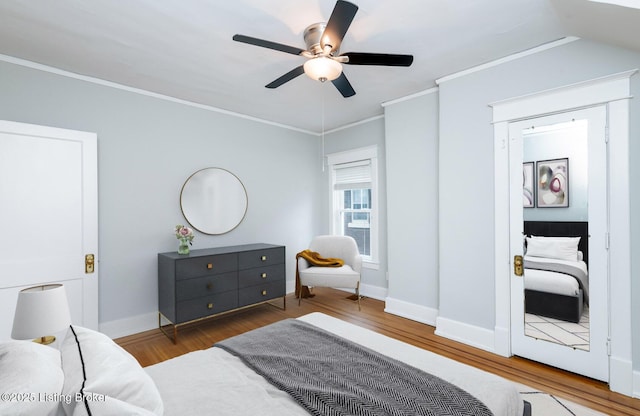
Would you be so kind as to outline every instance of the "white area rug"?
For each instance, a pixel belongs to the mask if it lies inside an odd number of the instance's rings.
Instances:
[[[596,411],[574,403],[565,399],[559,398],[548,393],[542,392],[524,385],[516,383],[520,390],[523,399],[531,403],[532,407],[532,416],[605,416],[607,415]]]

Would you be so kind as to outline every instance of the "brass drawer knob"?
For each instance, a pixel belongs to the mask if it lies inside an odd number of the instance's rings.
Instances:
[[[213,285],[210,281],[206,286],[207,290],[211,290],[213,287]]]
[[[267,294],[267,290],[262,290],[261,294],[264,296],[268,295]]]
[[[212,263],[208,263],[207,265],[207,269],[209,269],[209,270],[213,268],[213,264]]]
[[[207,309],[213,309],[213,303],[208,303],[207,305]]]
[[[268,273],[264,272],[261,274],[261,278],[263,278],[263,279],[267,278],[267,274]]]
[[[266,255],[262,255],[261,257],[261,261],[265,261],[267,260],[267,256]]]

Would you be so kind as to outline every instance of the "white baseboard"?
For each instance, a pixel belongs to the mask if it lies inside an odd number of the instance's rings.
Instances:
[[[361,284],[360,291],[361,295],[367,297],[379,300],[384,301],[387,295],[388,290],[384,287],[374,286],[373,285]]]
[[[640,397],[640,391],[636,390],[636,389],[640,388],[640,373],[634,372],[632,362],[628,360],[622,359],[612,355],[609,362],[610,364],[609,386],[610,390],[627,396]]]
[[[633,371],[633,388],[632,397],[636,398],[640,398],[640,371]]]
[[[494,351],[495,353],[504,357],[509,357],[512,355],[510,349],[511,342],[510,337],[510,330],[507,328],[496,326],[494,329]]]
[[[435,334],[441,336],[478,348],[494,353],[496,353],[495,348],[495,335],[494,331],[445,318],[439,316],[436,321],[436,329]]]
[[[149,330],[158,328],[158,311],[113,321],[105,322],[99,324],[99,331],[113,339],[142,332]]]
[[[386,288],[376,286],[361,284],[360,289],[360,295],[362,296],[371,298],[379,300],[384,300],[386,296],[387,292]],[[355,289],[345,288],[334,288],[351,294],[355,294]]]
[[[379,300],[385,300],[387,293],[387,288],[371,285],[361,284],[360,289],[360,294],[363,296],[368,297]],[[291,281],[291,282],[287,281],[287,294],[293,294],[295,291],[295,282]],[[336,289],[351,293],[355,293],[354,289],[340,288],[334,288]]]
[[[424,306],[388,297],[385,300],[385,312],[430,325],[435,326],[438,310]]]

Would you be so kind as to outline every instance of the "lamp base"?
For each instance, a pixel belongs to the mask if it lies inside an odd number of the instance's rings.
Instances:
[[[45,345],[48,345],[52,343],[56,340],[56,337],[54,336],[44,336],[33,340],[33,342]]]

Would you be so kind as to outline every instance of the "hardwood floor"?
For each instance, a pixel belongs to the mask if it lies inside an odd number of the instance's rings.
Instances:
[[[302,300],[301,306],[292,295],[288,296],[286,311],[266,304],[216,317],[180,327],[178,334],[178,343],[174,344],[158,329],[120,338],[115,341],[133,355],[145,367],[195,350],[208,348],[217,341],[287,318],[295,318],[311,312],[321,312],[442,355],[546,392],[562,397],[612,416],[640,415],[640,399],[635,399],[611,392],[606,384],[571,373],[517,357],[506,358],[435,335],[433,327],[383,312],[384,302],[368,298],[361,299],[362,310],[358,312],[357,303],[347,299],[344,291],[316,287],[314,298]],[[273,303],[282,306],[282,299]]]

